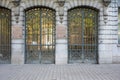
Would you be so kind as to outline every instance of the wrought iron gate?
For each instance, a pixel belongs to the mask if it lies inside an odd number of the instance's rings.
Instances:
[[[51,9],[47,8],[43,8],[45,7],[41,8],[35,8],[27,10],[26,11],[26,63],[53,63],[55,62],[55,11]]]
[[[11,60],[11,22],[10,24],[11,18],[11,11],[5,8],[0,7],[0,64],[7,64],[11,62],[10,58]]]
[[[94,9],[83,7],[78,8],[80,7],[76,8],[75,8],[68,11],[68,47],[69,59],[69,63],[96,63],[97,61],[98,45],[98,36],[97,38],[98,32],[97,34],[98,30],[97,27],[98,25],[97,24],[98,11]]]

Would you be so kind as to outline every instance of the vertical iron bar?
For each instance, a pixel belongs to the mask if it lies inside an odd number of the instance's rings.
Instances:
[[[39,62],[41,63],[42,57],[41,59],[42,55],[42,23],[43,25],[42,18],[42,9],[40,7],[40,25],[39,23],[40,27],[40,52],[39,56],[40,60]]]
[[[82,26],[82,63],[84,63],[84,38],[83,40],[84,36],[84,18],[85,16],[84,15],[85,13],[83,8],[82,13],[82,24],[81,22]]]

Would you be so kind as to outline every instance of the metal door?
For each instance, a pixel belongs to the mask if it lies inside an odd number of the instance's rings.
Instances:
[[[10,24],[11,20],[11,11],[8,9],[0,7],[0,64],[5,64],[6,63],[7,64],[11,62],[10,58],[11,60],[11,22]]]
[[[97,59],[98,47],[98,31],[97,26],[98,26],[97,24],[98,20],[97,20],[98,15],[98,11],[94,9],[85,7],[77,7],[79,8],[75,8],[68,11],[68,49],[69,59],[69,63],[97,63]]]
[[[46,63],[44,64],[49,63],[47,64],[51,63],[54,63],[55,61],[55,11],[51,9],[47,8],[43,8],[45,7],[41,8],[34,8],[27,10],[26,11],[26,39],[25,41],[26,45],[25,43],[26,53],[26,63]]]

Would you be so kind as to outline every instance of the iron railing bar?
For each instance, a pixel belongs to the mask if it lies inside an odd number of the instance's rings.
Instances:
[[[40,25],[39,23],[40,27],[40,50],[41,50],[39,55],[39,59],[40,59],[39,63],[41,63],[41,62],[42,58],[41,60],[42,50],[42,46],[41,48],[42,40],[42,23],[43,25],[42,18],[42,8],[40,8]]]
[[[82,62],[84,63],[85,56],[83,55],[85,54],[84,51],[84,29],[85,25],[84,21],[85,17],[85,11],[81,9],[82,13],[82,24],[81,22],[82,26]]]

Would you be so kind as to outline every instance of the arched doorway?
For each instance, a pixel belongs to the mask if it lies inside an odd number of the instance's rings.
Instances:
[[[7,64],[11,62],[11,11],[8,9],[1,7],[0,8],[0,64]]]
[[[98,11],[96,9],[85,7],[76,7],[78,8],[70,9],[68,12],[68,57],[69,63],[97,63],[98,47],[98,23],[97,25],[98,21]]]
[[[26,63],[35,63],[39,64],[37,63],[43,64],[41,63],[45,64],[48,63],[52,64],[50,63],[55,63],[55,21],[56,23],[55,18],[55,10],[49,8],[43,7],[34,7],[34,8],[26,10],[25,13],[26,20],[26,24],[25,41],[25,47],[26,59]]]

